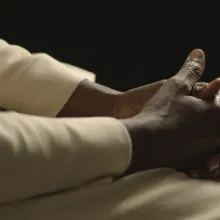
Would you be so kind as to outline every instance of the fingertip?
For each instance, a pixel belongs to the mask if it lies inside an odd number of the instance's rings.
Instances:
[[[203,50],[199,49],[195,49],[190,53],[189,57],[192,58],[200,59],[204,58],[205,54],[204,54]]]
[[[216,78],[216,79],[209,83],[207,89],[212,95],[216,95],[219,91],[220,87],[220,78]]]
[[[210,83],[210,84],[213,83],[220,84],[220,78],[219,77],[217,78]]]

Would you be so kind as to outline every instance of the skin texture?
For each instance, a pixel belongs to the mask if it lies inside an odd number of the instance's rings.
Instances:
[[[205,62],[204,52],[195,49],[190,55],[181,69],[175,76],[168,80],[159,90],[145,105],[141,112],[132,118],[121,120],[127,128],[131,137],[133,145],[133,156],[130,168],[128,169],[128,173],[132,173],[141,170],[162,167],[170,167],[181,171],[186,172],[195,167],[200,167],[212,155],[216,152],[220,143],[220,108],[218,95],[214,100],[209,100],[205,101],[191,96],[191,92],[194,85],[200,78],[203,73]],[[149,146],[154,146],[153,148]]]
[[[88,80],[84,80],[77,88],[61,111],[60,112],[57,117],[73,117],[106,116],[122,119],[128,118],[137,115],[141,111],[144,106],[149,100],[164,84],[168,80],[163,80],[159,81],[129,90],[125,92],[120,92],[98,84],[91,82]],[[204,82],[197,82],[195,87],[203,87],[203,90],[199,91],[193,90],[193,95],[199,98],[204,99],[209,99],[213,98],[220,88],[220,80],[217,79],[209,84]]]
[[[59,117],[72,117],[95,116],[107,116],[114,117],[119,119],[123,119],[127,118],[132,117],[140,113],[144,106],[155,93],[164,85],[167,80],[163,80],[150,84],[146,85],[130,90],[126,92],[119,92],[95,83],[85,80],[80,84],[75,92],[64,107],[58,116]],[[198,82],[197,81],[194,88],[198,88],[192,90],[192,95],[201,99],[210,100],[214,98],[220,88],[220,79],[218,78],[210,83]],[[196,177],[201,178],[197,173],[200,169],[195,169],[189,172],[189,176],[194,178]],[[212,177],[207,170],[206,172],[203,172],[203,178],[207,178],[216,179],[216,173],[214,177]],[[207,166],[206,163],[200,164],[202,171]],[[211,156],[216,154],[216,152],[212,154],[210,153],[206,156],[210,155]],[[212,156],[209,160],[213,161]]]
[[[95,116],[107,116],[114,117],[120,119],[124,119],[136,116],[143,110],[146,104],[154,95],[168,80],[161,80],[161,81],[146,85],[130,90],[126,92],[119,92],[95,83],[85,80],[80,84],[75,92],[61,111],[57,117],[72,117]],[[220,80],[219,78],[209,83],[196,82],[196,85],[192,91],[192,95],[201,99],[208,100],[212,100],[220,88]],[[190,177],[198,178],[217,179],[220,171],[216,170],[214,173],[213,170],[209,171],[210,164],[214,164],[214,168],[220,159],[220,155],[210,159],[207,164],[202,164],[200,169],[195,169],[189,172]],[[185,64],[187,65],[187,61]]]

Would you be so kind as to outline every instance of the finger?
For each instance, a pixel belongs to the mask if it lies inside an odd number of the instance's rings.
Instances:
[[[195,86],[203,86],[208,84],[210,83],[204,82],[197,82],[196,81]]]
[[[191,92],[192,88],[196,82],[200,79],[203,73],[205,64],[205,56],[202,50],[197,49],[193,51],[192,51],[189,56],[186,60],[183,66],[177,74],[173,77],[169,79],[149,101],[146,105],[145,109],[146,111],[148,107],[153,107],[156,109],[160,109],[169,108],[170,104],[176,97],[176,96],[181,94],[183,95],[187,95]]]
[[[214,98],[215,95],[219,92],[220,88],[220,78],[218,78],[214,80],[210,83],[204,83],[199,85],[198,82],[194,87],[192,92],[192,96],[193,95],[198,98],[203,99],[209,99]]]
[[[209,83],[201,82],[197,82],[193,88],[192,89],[192,96],[196,97],[197,98],[200,96],[204,89],[205,90],[206,89]]]
[[[181,82],[183,85],[180,92],[184,94],[189,94],[189,92],[191,92],[192,87],[197,83],[202,76],[204,71],[205,63],[205,56],[203,51],[199,49],[197,49],[192,51],[186,60],[183,66],[180,70],[173,78]]]

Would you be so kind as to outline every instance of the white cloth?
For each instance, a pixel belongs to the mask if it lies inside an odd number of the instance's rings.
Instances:
[[[121,175],[128,167],[131,157],[131,146],[129,134],[124,126],[116,119],[104,117],[84,118],[57,118],[33,116],[33,114],[37,115],[52,116],[56,115],[61,109],[79,83],[86,76],[79,74],[82,72],[75,68],[74,71],[65,65],[57,61],[48,55],[31,54],[26,50],[20,47],[7,44],[5,41],[0,41],[0,105],[5,108],[15,111],[31,114],[29,115],[10,112],[0,112],[0,172],[1,176],[0,187],[0,203],[4,203],[27,198],[41,194],[69,188],[74,188],[92,181],[108,176],[114,176]]]
[[[76,67],[75,68],[61,63],[50,56],[43,53],[31,54],[24,48],[14,45],[9,45],[4,40],[0,40],[0,101],[1,107],[19,112],[30,114],[45,116],[55,116],[62,108],[72,94],[75,89],[82,80],[86,78],[89,72]]]
[[[0,41],[0,106],[11,110],[39,116],[31,116],[23,114],[10,112],[0,113],[0,220],[85,220],[89,219],[100,220],[128,220],[132,219],[139,220],[153,219],[172,220],[209,220],[220,219],[220,185],[214,182],[190,180],[183,174],[171,169],[158,169],[141,172],[118,180],[113,182],[112,177],[122,174],[128,167],[131,157],[131,144],[129,135],[125,128],[118,120],[111,118],[96,118],[68,119],[48,118],[54,116],[59,112],[81,80],[85,78],[76,68],[72,69],[45,54],[35,55],[20,47],[10,45],[4,41]]]
[[[156,170],[151,170],[135,174],[121,179],[113,183],[109,180],[88,186],[84,186],[80,189],[65,191],[58,193],[44,195],[28,200],[19,201],[6,205],[0,206],[0,218],[6,220],[54,220],[85,220],[89,219],[94,220],[144,220],[148,219],[153,220],[220,220],[220,188],[219,183],[190,180],[183,174],[170,169],[158,169]]]

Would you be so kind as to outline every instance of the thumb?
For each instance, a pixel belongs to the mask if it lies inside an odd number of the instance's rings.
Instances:
[[[203,51],[199,49],[196,49],[192,51],[186,60],[184,64],[178,73],[173,77],[175,82],[176,79],[180,84],[181,84],[179,89],[182,90],[178,92],[180,92],[185,94],[189,94],[191,91],[195,83],[199,81],[203,74],[205,66],[205,55]]]
[[[194,49],[190,54],[184,63],[182,67],[178,73],[174,76],[167,80],[166,82],[151,99],[147,102],[146,107],[153,106],[157,108],[158,109],[168,106],[170,106],[170,102],[171,102],[175,99],[177,95],[189,95],[194,85],[202,76],[204,71],[205,63],[205,56],[203,51],[199,49]]]

